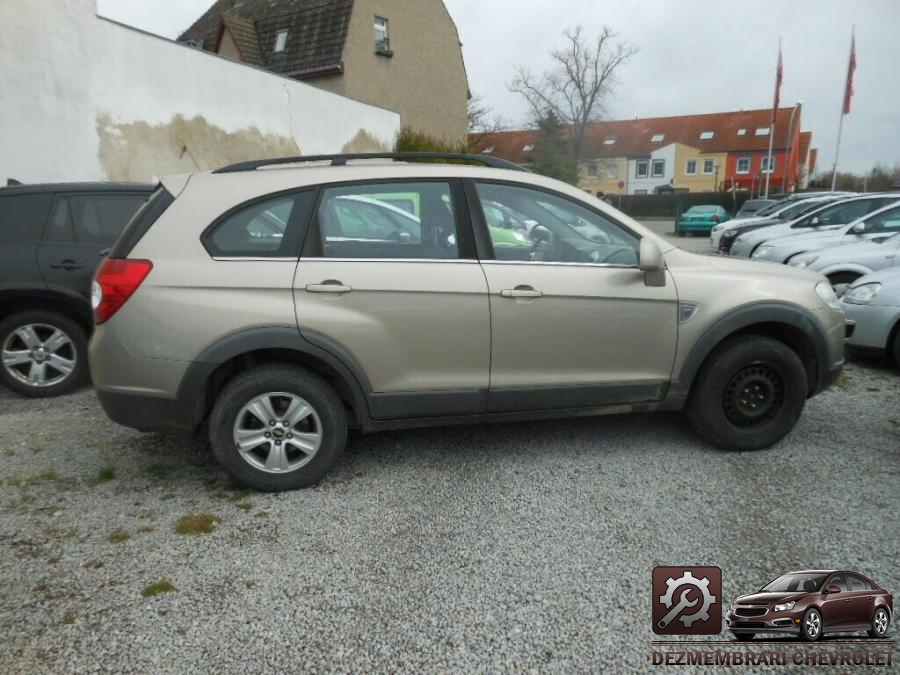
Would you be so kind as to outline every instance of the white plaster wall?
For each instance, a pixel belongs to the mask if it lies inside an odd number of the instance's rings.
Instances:
[[[64,180],[101,180],[109,178],[100,155],[99,119],[108,118],[117,126],[143,122],[153,125],[168,125],[177,114],[189,119],[200,116],[210,125],[228,135],[247,130],[294,142],[304,154],[339,152],[364,131],[368,139],[390,148],[400,125],[399,114],[293,81],[97,17],[94,0],[0,0],[0,182],[12,177],[28,182]],[[143,178],[203,166],[204,157],[189,157],[190,165],[148,167]],[[152,153],[153,148],[134,148]]]
[[[676,144],[671,144],[654,150],[651,154],[647,178],[636,178],[636,159],[629,159],[628,164],[627,194],[635,194],[636,190],[646,190],[648,194],[652,194],[655,187],[665,184],[669,184],[673,178],[675,173]],[[652,159],[665,159],[664,173],[663,177],[652,177]]]

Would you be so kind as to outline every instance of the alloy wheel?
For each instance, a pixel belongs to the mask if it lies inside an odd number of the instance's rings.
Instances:
[[[817,612],[810,612],[806,619],[806,633],[810,638],[815,639],[819,634],[821,626],[821,620]]]
[[[266,473],[281,474],[292,472],[308,464],[313,458],[321,445],[323,437],[322,424],[318,414],[311,404],[301,397],[285,392],[272,392],[256,396],[241,409],[236,418],[233,429],[233,439],[240,456],[253,467]]]
[[[40,323],[30,323],[21,326],[9,333],[2,347],[2,364],[6,371],[15,379],[29,386],[39,388],[52,386],[60,383],[69,377],[75,369],[78,357],[73,341],[67,333],[53,325]]]
[[[888,620],[887,612],[881,608],[876,614],[874,624],[875,631],[880,636],[882,636],[887,632]]]

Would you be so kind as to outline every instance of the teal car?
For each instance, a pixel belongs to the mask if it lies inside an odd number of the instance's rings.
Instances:
[[[677,219],[675,230],[676,236],[695,233],[709,235],[713,227],[729,219],[730,215],[723,207],[715,205],[698,205],[690,208]]]

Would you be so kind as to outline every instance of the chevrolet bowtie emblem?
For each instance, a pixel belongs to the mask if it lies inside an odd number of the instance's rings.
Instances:
[[[755,605],[749,604],[748,607],[751,608]]]

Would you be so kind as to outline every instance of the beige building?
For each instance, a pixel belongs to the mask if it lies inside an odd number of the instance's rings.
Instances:
[[[179,37],[180,41],[364,102],[399,112],[402,125],[451,142],[465,141],[467,132],[468,85],[457,29],[442,0],[297,0],[217,0],[210,9]]]

